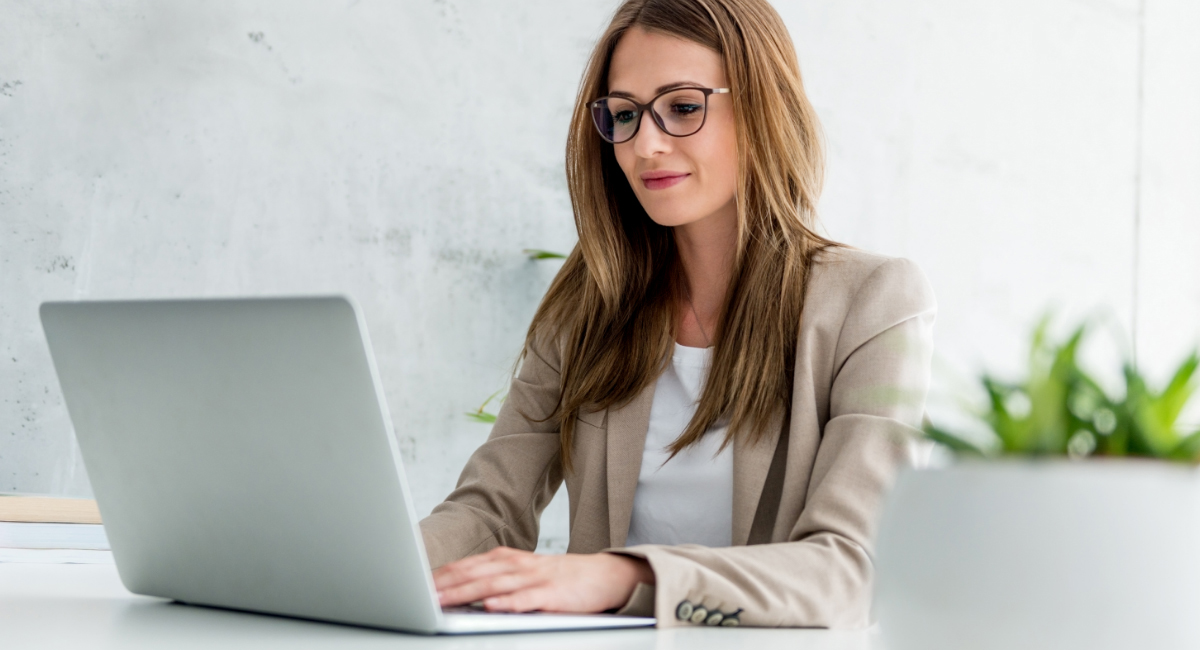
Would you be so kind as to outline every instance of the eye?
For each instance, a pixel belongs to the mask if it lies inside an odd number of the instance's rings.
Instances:
[[[691,116],[703,111],[703,105],[692,102],[678,102],[671,105],[671,112],[680,116]]]
[[[627,124],[633,122],[636,118],[636,112],[632,110],[621,110],[613,113],[613,122],[619,124]]]

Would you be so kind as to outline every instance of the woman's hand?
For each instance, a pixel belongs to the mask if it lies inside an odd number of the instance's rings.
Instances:
[[[654,585],[654,575],[647,562],[636,558],[607,553],[585,554],[541,555],[505,547],[498,547],[486,553],[466,558],[438,568],[433,574],[441,606],[452,606],[466,604],[482,600],[486,610],[512,612],[541,611],[593,613],[620,607],[626,603],[639,581]]]

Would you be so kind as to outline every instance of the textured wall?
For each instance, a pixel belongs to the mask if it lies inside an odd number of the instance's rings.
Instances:
[[[560,161],[568,114],[585,56],[615,4],[610,0],[330,2],[0,2],[0,443],[0,490],[77,494],[89,491],[38,324],[36,305],[50,299],[347,292],[358,297],[366,313],[420,511],[427,512],[451,488],[463,461],[488,431],[461,415],[504,384],[525,326],[556,265],[525,260],[522,248],[568,249],[574,238]],[[828,135],[831,168],[821,209],[830,235],[864,248],[912,257],[930,274],[942,307],[936,336],[946,376],[987,364],[1015,368],[1029,324],[1049,305],[1080,315],[1102,304],[1128,332],[1135,329],[1142,357],[1153,367],[1196,342],[1200,317],[1200,49],[1200,10],[1192,0],[902,0],[778,0],[799,51],[809,90]],[[545,548],[563,548],[565,511],[557,502],[547,519]]]
[[[940,303],[937,339],[941,383],[977,369],[980,363],[1011,371],[1024,363],[1028,329],[1046,309],[1057,310],[1065,323],[1096,313],[1137,343],[1139,361],[1158,375],[1200,341],[1200,76],[1200,4],[1190,0],[1160,0],[963,2],[958,0],[906,0],[902,2],[798,2],[779,5],[797,43],[809,87],[828,134],[832,156],[822,210],[833,237],[867,248],[917,259],[932,278]],[[1111,337],[1097,336],[1087,356],[1111,364],[1116,348]],[[935,414],[946,407],[949,391],[941,390],[930,407]]]

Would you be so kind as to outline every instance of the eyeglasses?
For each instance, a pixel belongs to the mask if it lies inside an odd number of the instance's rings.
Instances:
[[[708,97],[712,94],[726,94],[730,92],[730,88],[714,88],[685,87],[671,89],[656,96],[648,104],[641,104],[631,98],[620,96],[606,96],[589,103],[594,124],[604,140],[614,144],[625,142],[633,138],[639,129],[643,112],[648,109],[655,123],[664,133],[676,137],[684,137],[697,133],[705,123]]]

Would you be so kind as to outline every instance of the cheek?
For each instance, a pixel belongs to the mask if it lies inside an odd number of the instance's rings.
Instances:
[[[694,157],[702,168],[702,177],[705,192],[711,200],[718,200],[723,203],[731,199],[736,190],[738,165],[735,134],[731,125],[728,130],[715,130],[710,138],[696,143],[698,147]]]
[[[613,147],[616,160],[619,166],[632,186],[636,189],[639,189],[632,174],[636,171],[636,154],[633,152],[632,147],[629,143],[623,143]]]

